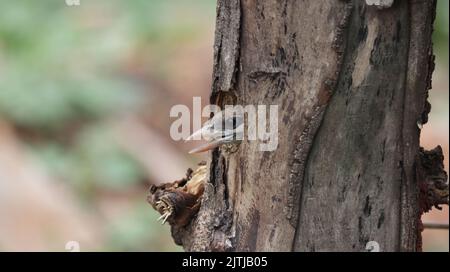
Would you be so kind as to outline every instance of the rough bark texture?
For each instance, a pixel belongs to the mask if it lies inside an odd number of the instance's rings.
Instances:
[[[395,0],[391,7],[381,9],[358,0],[348,1],[287,1],[218,0],[213,83],[211,101],[220,105],[232,103],[246,105],[279,105],[279,146],[275,152],[260,152],[258,141],[243,141],[236,152],[231,154],[215,149],[208,164],[210,171],[199,213],[187,227],[172,229],[175,240],[189,251],[364,251],[368,241],[377,241],[382,251],[414,251],[420,249],[421,213],[434,204],[448,203],[448,186],[442,183],[442,168],[439,180],[445,201],[424,204],[422,192],[434,186],[420,187],[432,172],[423,167],[419,145],[420,128],[426,121],[430,107],[426,100],[433,69],[431,36],[435,10],[435,1]]]

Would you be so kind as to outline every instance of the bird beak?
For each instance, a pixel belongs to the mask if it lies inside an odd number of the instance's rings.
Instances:
[[[215,148],[220,145],[219,141],[213,141],[200,146],[193,149],[188,152],[190,154],[199,153],[211,150]]]
[[[202,137],[208,139],[212,138],[210,134],[209,127],[211,126],[205,125],[200,129],[196,131],[191,135],[187,138],[186,137],[185,142],[192,140],[199,137],[200,138]],[[211,141],[207,143],[200,146],[189,151],[189,154],[204,152],[213,149],[219,145],[220,145],[220,143],[216,141]]]
[[[205,144],[193,149],[190,152],[189,150],[189,154],[198,153],[199,153],[211,150],[227,142],[229,142],[233,139],[233,135],[231,135],[226,137],[215,139]]]
[[[208,125],[204,126],[200,129],[196,131],[191,135],[187,138],[186,137],[185,142],[192,140],[200,136],[199,138],[201,138],[202,136],[206,136],[207,139],[208,138],[207,135],[210,134],[209,130],[209,126]],[[204,139],[206,137],[203,137]]]

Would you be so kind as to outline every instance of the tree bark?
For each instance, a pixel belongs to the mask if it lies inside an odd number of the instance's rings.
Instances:
[[[448,188],[439,150],[427,157],[434,162],[424,168],[419,144],[420,128],[426,121],[430,107],[426,100],[434,66],[431,37],[436,1],[395,0],[391,7],[368,6],[365,1],[270,0],[266,1],[236,0],[218,0],[214,50],[215,54],[211,102],[221,106],[232,103],[243,105],[279,105],[278,148],[271,152],[259,152],[257,141],[242,141],[236,153],[226,153],[218,147],[212,152],[208,163],[209,175],[198,214],[187,227],[171,227],[175,241],[189,251],[364,251],[369,240],[377,242],[381,251],[420,251],[421,214],[432,206],[448,202]],[[429,197],[435,191],[435,182],[439,183],[440,201]]]

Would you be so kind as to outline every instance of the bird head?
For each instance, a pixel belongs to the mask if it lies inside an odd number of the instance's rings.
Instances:
[[[187,141],[192,140],[196,138],[201,135],[207,142],[207,143],[198,147],[194,149],[189,152],[190,154],[203,152],[214,149],[219,146],[239,143],[243,137],[244,122],[244,118],[243,114],[235,111],[230,111],[224,110],[217,113],[209,120],[204,124],[202,128],[196,131],[190,136],[185,140]]]

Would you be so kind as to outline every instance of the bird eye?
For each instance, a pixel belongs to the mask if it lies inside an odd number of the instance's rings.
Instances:
[[[233,128],[235,129],[242,124],[242,116],[234,116],[233,119]]]
[[[238,126],[239,122],[239,117],[234,116],[231,118],[229,118],[225,120],[225,128],[228,129],[234,129]]]

